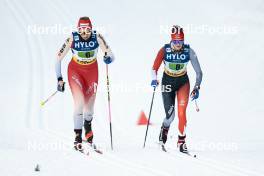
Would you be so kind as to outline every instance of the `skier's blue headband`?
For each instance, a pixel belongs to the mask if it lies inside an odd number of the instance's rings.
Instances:
[[[171,42],[176,45],[179,44],[179,45],[183,45],[184,43],[184,41],[182,40],[172,40]]]

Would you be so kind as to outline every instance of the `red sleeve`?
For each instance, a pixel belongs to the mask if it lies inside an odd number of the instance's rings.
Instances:
[[[164,58],[164,53],[165,55],[164,48],[163,46],[159,51],[154,62],[152,69],[156,71],[157,72]]]

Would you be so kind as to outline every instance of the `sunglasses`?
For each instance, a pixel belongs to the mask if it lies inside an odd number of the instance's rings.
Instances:
[[[172,40],[171,42],[176,45],[178,44],[179,45],[183,45],[184,43],[184,41],[182,40]]]
[[[91,28],[84,27],[86,28],[82,27],[79,27],[78,30],[79,34],[88,34],[92,32]]]

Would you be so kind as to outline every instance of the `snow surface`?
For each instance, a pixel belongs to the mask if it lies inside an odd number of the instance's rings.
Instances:
[[[150,175],[168,176],[183,175],[264,175],[264,164],[263,109],[264,62],[262,53],[264,24],[264,2],[260,0],[245,1],[233,0],[212,1],[208,0],[196,1],[153,1],[147,0],[135,1],[44,0],[0,0],[0,33],[1,43],[0,108],[0,175],[6,176],[53,175]],[[112,115],[114,146],[114,152],[110,147],[106,92],[102,90],[98,92],[95,108],[95,117],[93,123],[95,141],[104,151],[103,155],[92,153],[87,157],[71,151],[73,139],[72,100],[68,85],[65,93],[59,93],[41,109],[39,102],[49,96],[56,88],[56,79],[54,70],[55,54],[69,33],[54,33],[34,34],[28,30],[30,26],[51,26],[60,25],[64,27],[75,25],[80,16],[90,16],[94,25],[106,38],[116,57],[116,62],[110,65],[110,83],[113,87],[122,85],[132,90],[125,92],[111,90]],[[200,95],[198,102],[201,110],[198,114],[192,101],[188,106],[188,115],[187,142],[191,151],[197,154],[197,159],[182,155],[176,151],[177,131],[177,119],[173,124],[169,133],[168,147],[169,153],[160,152],[156,143],[164,114],[160,92],[156,93],[149,131],[146,148],[142,149],[146,126],[137,127],[136,122],[141,110],[148,114],[152,94],[150,85],[150,70],[156,54],[162,45],[169,41],[169,35],[161,30],[165,26],[169,27],[173,24],[199,27],[206,25],[212,29],[221,27],[234,28],[235,32],[231,33],[191,32],[186,31],[186,42],[192,46],[198,55],[204,74]],[[106,85],[105,76],[105,65],[100,54],[99,61],[100,77],[99,88],[104,89]],[[63,74],[66,79],[67,64],[70,60],[70,53],[63,61]],[[189,65],[189,75],[193,85],[196,76]],[[40,172],[33,171],[38,163],[40,167]]]

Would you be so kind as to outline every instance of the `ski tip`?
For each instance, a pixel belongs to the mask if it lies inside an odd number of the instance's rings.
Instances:
[[[197,155],[196,154],[192,154],[188,153],[186,154],[194,158],[197,158]]]

